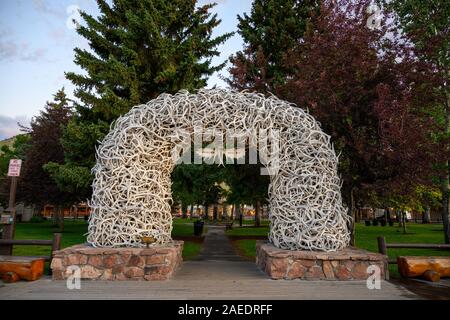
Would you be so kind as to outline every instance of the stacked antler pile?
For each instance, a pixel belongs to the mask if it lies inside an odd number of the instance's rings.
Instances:
[[[349,236],[347,227],[348,217],[342,203],[337,167],[338,160],[327,135],[321,131],[319,124],[305,111],[275,97],[266,98],[260,94],[213,89],[215,90],[201,90],[194,95],[183,91],[174,95],[164,94],[144,105],[137,106],[117,120],[97,151],[97,163],[93,170],[95,174],[92,199],[90,203],[92,210],[89,227],[88,240],[92,245],[104,247],[141,246],[141,236],[153,236],[160,245],[171,241],[172,218],[170,209],[171,195],[171,183],[170,174],[175,164],[172,153],[177,143],[177,133],[181,130],[192,133],[195,127],[200,125],[205,129],[234,130],[240,132],[265,129],[280,131],[279,152],[276,161],[270,158],[265,165],[272,171],[269,193],[271,226],[269,238],[275,246],[285,249],[302,249],[332,251],[348,246]],[[266,148],[275,148],[269,144]]]

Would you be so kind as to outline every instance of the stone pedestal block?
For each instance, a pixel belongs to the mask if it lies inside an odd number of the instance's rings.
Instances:
[[[299,250],[286,250],[280,249],[265,241],[258,241],[256,262],[259,268],[267,274],[273,279],[293,279],[316,280],[366,280],[375,270],[379,271],[381,280],[385,278],[387,261],[387,257],[378,253],[369,252],[365,250],[350,247],[334,252],[313,251]],[[377,266],[368,269],[372,265]]]
[[[182,257],[183,241],[175,241],[165,245],[153,246],[149,248],[96,248],[83,244],[72,246],[59,251],[54,252],[53,259],[51,265],[53,280],[62,280],[74,275],[74,270],[79,270],[82,279],[103,280],[166,280],[172,277],[180,266],[182,262]]]

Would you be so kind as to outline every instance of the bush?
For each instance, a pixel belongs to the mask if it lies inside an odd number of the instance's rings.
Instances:
[[[377,219],[373,219],[372,222],[373,226],[378,226],[378,220]]]
[[[28,221],[31,223],[41,223],[45,221],[45,219],[41,216],[32,216],[30,220]]]

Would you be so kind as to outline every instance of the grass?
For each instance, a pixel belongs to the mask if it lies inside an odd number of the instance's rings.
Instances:
[[[45,239],[49,240],[53,238],[53,233],[59,232],[59,228],[53,227],[51,221],[46,221],[38,223],[18,223],[16,226],[15,239]],[[86,233],[88,224],[83,220],[67,220],[65,223],[64,230],[61,241],[61,247],[64,248],[77,244],[86,242],[86,238],[84,234]],[[13,245],[13,255],[49,255],[50,250],[50,246],[27,246]]]
[[[407,233],[403,234],[402,228],[398,228],[396,223],[393,227],[385,226],[366,226],[362,223],[356,223],[356,246],[360,248],[375,252],[378,252],[377,241],[377,236],[384,236],[387,243],[443,243],[443,230],[441,224],[423,224],[407,223]],[[422,255],[429,256],[450,256],[450,251],[423,249],[388,249],[388,254],[390,258],[394,258],[400,255],[405,255],[418,256]],[[256,240],[247,239],[249,240],[239,240],[235,241],[235,245],[242,254],[248,258],[254,259],[256,254]],[[244,235],[251,236],[267,234],[269,230],[268,227],[262,227],[260,228],[236,228],[226,233],[229,235]],[[390,265],[389,268],[391,276],[398,276],[397,265]]]
[[[182,255],[183,256],[183,260],[190,260],[197,256],[200,252],[202,245],[201,243],[189,241],[185,241],[184,244]]]
[[[185,222],[183,218],[181,222],[177,220],[174,219],[173,222],[172,236],[193,236],[194,234],[194,227],[193,222],[197,219],[194,219],[190,221]],[[207,227],[205,225],[203,228],[204,235],[207,231]]]
[[[246,218],[244,218],[243,221],[243,225],[246,225],[253,226],[255,222],[254,219],[254,217],[250,218],[252,219]],[[269,224],[269,220],[265,219],[261,219],[260,224],[261,222],[261,226],[268,226]],[[238,225],[239,225],[239,221],[238,219],[234,222]]]
[[[233,229],[226,231],[226,234],[232,236],[267,236],[269,232],[269,228],[268,226],[258,227],[259,228],[253,227],[241,227],[243,228],[233,226]]]
[[[236,240],[235,239],[234,244],[237,249],[238,253],[239,253],[248,259],[254,260],[256,255],[256,240],[250,240],[243,239],[245,240]]]
[[[51,220],[38,223],[18,223],[16,226],[15,239],[52,239],[54,233],[59,232],[58,227],[53,227]],[[86,236],[88,224],[83,220],[67,220],[66,219],[60,247],[65,248],[77,244],[86,242]],[[33,246],[13,245],[13,255],[20,256],[48,256],[50,253],[50,246]],[[201,248],[201,243],[197,243],[185,240],[183,252],[183,258],[187,260],[191,259],[197,255]],[[184,236],[187,235],[193,235],[193,224],[186,225],[175,221],[174,222],[172,235]],[[48,270],[48,266],[46,266],[46,270]]]

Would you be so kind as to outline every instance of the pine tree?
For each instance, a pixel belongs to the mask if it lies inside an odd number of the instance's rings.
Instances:
[[[65,130],[63,140],[66,160],[64,166],[52,167],[54,178],[70,190],[76,191],[82,196],[89,197],[92,178],[89,171],[95,163],[95,147],[108,131],[110,123],[135,105],[145,103],[164,92],[174,93],[182,89],[194,90],[205,86],[209,76],[223,67],[224,63],[216,66],[212,66],[212,58],[219,55],[216,48],[233,34],[227,33],[217,37],[212,36],[213,30],[220,22],[216,14],[210,13],[214,3],[197,7],[197,0],[114,0],[111,5],[104,0],[98,0],[100,15],[96,18],[86,13],[81,13],[84,22],[76,31],[89,42],[90,50],[75,48],[75,63],[85,71],[82,75],[70,71],[66,75],[76,86],[75,96],[81,101],[77,104],[77,116],[73,118]]]
[[[134,105],[147,102],[163,92],[174,93],[182,89],[194,90],[205,86],[208,76],[221,69],[225,65],[212,66],[211,59],[219,54],[215,48],[231,36],[230,32],[217,37],[212,37],[213,29],[220,23],[215,14],[211,16],[210,9],[215,5],[209,4],[196,9],[196,0],[145,0],[141,1],[129,0],[115,0],[111,6],[104,0],[99,0],[98,3],[101,14],[97,19],[84,12],[80,13],[85,23],[76,30],[84,38],[89,40],[90,50],[75,48],[75,61],[87,74],[66,73],[67,77],[77,86],[76,95],[83,103],[85,108],[91,108],[109,122],[130,109]]]
[[[318,0],[254,0],[250,15],[238,16],[238,32],[244,40],[244,50],[231,57],[232,66],[229,70],[231,77],[227,82],[233,87],[239,89],[252,89],[263,93],[274,92],[277,85],[284,84],[290,72],[283,62],[285,54],[296,47],[301,40],[309,24],[311,14],[319,9]]]

